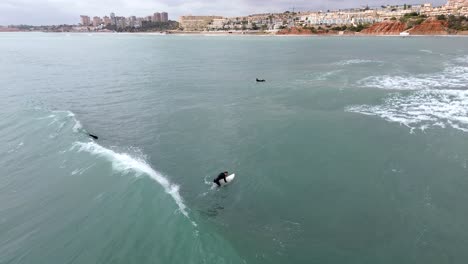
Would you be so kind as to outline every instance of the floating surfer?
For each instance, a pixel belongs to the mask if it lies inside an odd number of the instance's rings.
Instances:
[[[260,79],[256,78],[256,82],[265,82],[265,80],[264,79]]]

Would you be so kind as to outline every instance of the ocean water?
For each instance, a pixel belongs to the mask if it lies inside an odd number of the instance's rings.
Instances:
[[[0,42],[0,263],[390,263],[466,263],[468,253],[468,38],[448,37],[329,37],[149,36],[145,35],[83,34],[1,33]],[[224,169],[236,173],[235,182],[223,188],[212,188],[211,180]],[[95,142],[87,136],[88,132],[100,136]],[[256,77],[266,79],[266,83],[255,83]]]

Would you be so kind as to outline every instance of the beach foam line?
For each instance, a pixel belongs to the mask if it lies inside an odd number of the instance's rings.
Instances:
[[[173,199],[176,203],[181,213],[190,220],[193,225],[198,226],[189,216],[187,209],[179,192],[179,186],[172,183],[160,173],[156,171],[143,160],[133,157],[126,153],[118,153],[101,146],[94,142],[75,142],[72,147],[72,149],[78,149],[78,152],[86,152],[109,160],[112,164],[113,169],[125,173],[132,172],[137,174],[137,176],[143,175],[147,175],[161,185],[164,189]]]

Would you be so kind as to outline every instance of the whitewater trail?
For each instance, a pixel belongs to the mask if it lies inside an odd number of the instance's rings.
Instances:
[[[126,173],[131,172],[135,173],[137,176],[146,175],[161,185],[165,191],[167,193],[173,198],[182,214],[189,219],[193,226],[198,226],[189,216],[188,209],[183,200],[179,192],[179,186],[170,182],[168,179],[148,165],[145,160],[133,157],[126,153],[119,153],[104,147],[92,141],[90,142],[82,142],[78,141],[74,142],[70,150],[78,150],[78,152],[85,152],[104,158],[110,162],[114,170]],[[58,120],[56,115],[64,114],[73,121],[74,124],[72,129],[74,133],[86,132],[83,128],[81,123],[73,112],[69,111],[53,111],[54,115],[50,115],[46,118],[53,118],[54,120]]]
[[[105,148],[94,142],[75,142],[72,147],[72,150],[76,149],[80,152],[86,152],[106,159],[112,163],[113,169],[124,173],[133,172],[139,176],[145,174],[160,184],[164,189],[166,193],[170,194],[178,206],[181,213],[189,219],[194,226],[198,226],[195,222],[191,220],[179,191],[179,186],[172,183],[160,173],[151,168],[145,161],[137,158],[135,158],[126,153],[117,153],[112,150]]]

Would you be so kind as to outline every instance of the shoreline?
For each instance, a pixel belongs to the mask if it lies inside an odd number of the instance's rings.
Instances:
[[[69,34],[106,35],[137,35],[160,36],[198,36],[221,37],[238,36],[247,37],[347,37],[397,37],[405,38],[412,37],[468,37],[468,34],[428,34],[414,35],[380,34],[277,34],[270,32],[259,33],[239,32],[227,33],[229,32],[218,32],[190,31],[186,32],[182,31],[174,32],[103,32],[55,32],[33,31],[0,31],[0,34],[5,33],[11,34],[12,33],[30,33],[61,34]]]

